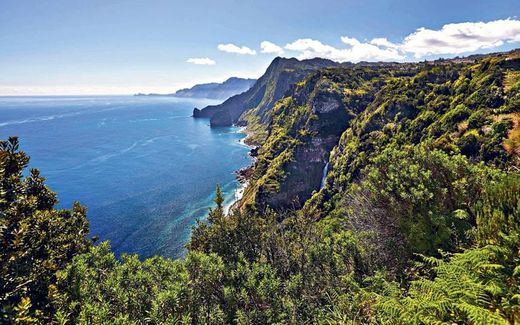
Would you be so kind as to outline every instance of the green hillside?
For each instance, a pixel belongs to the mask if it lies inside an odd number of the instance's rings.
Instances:
[[[186,259],[174,260],[159,256],[144,260],[126,254],[117,259],[107,242],[89,240],[85,209],[77,203],[71,210],[56,210],[56,198],[36,170],[23,177],[29,158],[20,148],[16,137],[0,143],[0,304],[2,323],[160,324],[517,324],[520,320],[520,51],[513,52],[421,63],[358,64],[316,68],[296,77],[276,102],[261,77],[247,93],[256,101],[241,107],[242,97],[228,100],[236,104],[205,110],[214,119],[227,113],[225,123],[244,121],[260,146],[246,192],[233,211],[226,216],[219,187],[210,215],[193,229]]]

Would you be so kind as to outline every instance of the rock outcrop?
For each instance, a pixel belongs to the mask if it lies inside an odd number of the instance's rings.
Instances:
[[[258,117],[260,122],[264,123],[268,122],[270,109],[273,107],[274,103],[283,97],[294,83],[299,82],[312,72],[322,68],[339,66],[341,64],[325,59],[318,59],[304,60],[300,61],[294,58],[289,59],[277,57],[272,62],[262,77],[258,79],[254,85],[246,92],[236,95],[228,99],[221,104],[207,106],[201,110],[195,109],[192,115],[196,118],[210,118],[210,122],[211,126],[228,126],[239,123],[242,125],[249,123],[244,113],[250,110],[254,110],[255,117]]]
[[[315,72],[292,88],[290,96],[278,102],[269,114],[270,118],[269,127],[270,133],[264,145],[259,148],[256,166],[250,185],[246,190],[242,204],[252,204],[259,208],[269,206],[278,209],[301,206],[311,195],[315,191],[319,190],[322,181],[323,169],[328,160],[331,149],[336,145],[343,130],[347,127],[352,115],[341,99],[341,94],[332,85],[325,72]]]

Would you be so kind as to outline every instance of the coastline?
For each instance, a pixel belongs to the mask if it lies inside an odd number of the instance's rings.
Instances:
[[[247,141],[249,140],[247,139],[251,138],[252,134],[247,128],[247,126],[243,126],[239,127],[239,133],[242,133],[246,135],[245,137],[240,140],[239,139],[239,143],[248,147],[252,149],[253,147],[253,145]]]
[[[240,185],[234,192],[235,198],[229,205],[224,207],[224,210],[226,215],[235,209],[242,198],[249,184],[250,179],[256,163],[256,158],[254,153],[259,147],[252,144],[247,140],[252,137],[252,133],[247,129],[247,125],[239,128],[238,132],[246,135],[245,137],[238,141],[241,145],[247,146],[250,150],[248,154],[252,159],[252,164],[248,166],[242,168],[235,171],[235,176]]]
[[[240,182],[240,186],[234,191],[234,199],[230,202],[224,206],[224,212],[227,216],[235,207],[236,209],[236,204],[241,200],[246,189],[248,185],[248,182],[244,183]]]

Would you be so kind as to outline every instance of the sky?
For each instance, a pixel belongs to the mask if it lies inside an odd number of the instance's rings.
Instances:
[[[232,76],[259,78],[275,56],[300,58],[325,57],[339,62],[378,61],[416,61],[508,50],[520,47],[520,0],[427,1],[419,0],[389,1],[351,0],[337,1],[275,0],[197,0],[185,1],[163,0],[129,0],[123,1],[99,0],[0,0],[0,95],[57,95],[159,93],[170,93],[181,88],[204,82],[221,82]]]

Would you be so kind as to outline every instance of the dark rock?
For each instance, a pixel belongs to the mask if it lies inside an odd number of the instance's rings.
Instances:
[[[212,117],[214,112],[211,110],[201,110],[197,108],[194,108],[192,116],[195,118],[210,118]]]
[[[255,157],[259,155],[258,154],[259,147],[253,147],[252,149],[251,147],[249,154],[251,157]]]
[[[237,180],[242,184],[247,182],[252,176],[254,172],[254,167],[252,164],[251,166],[242,168],[239,170],[238,170],[235,172]]]
[[[214,113],[210,120],[210,126],[215,127],[223,127],[232,126],[233,124],[232,118],[228,110],[221,110],[223,111],[218,111]]]

